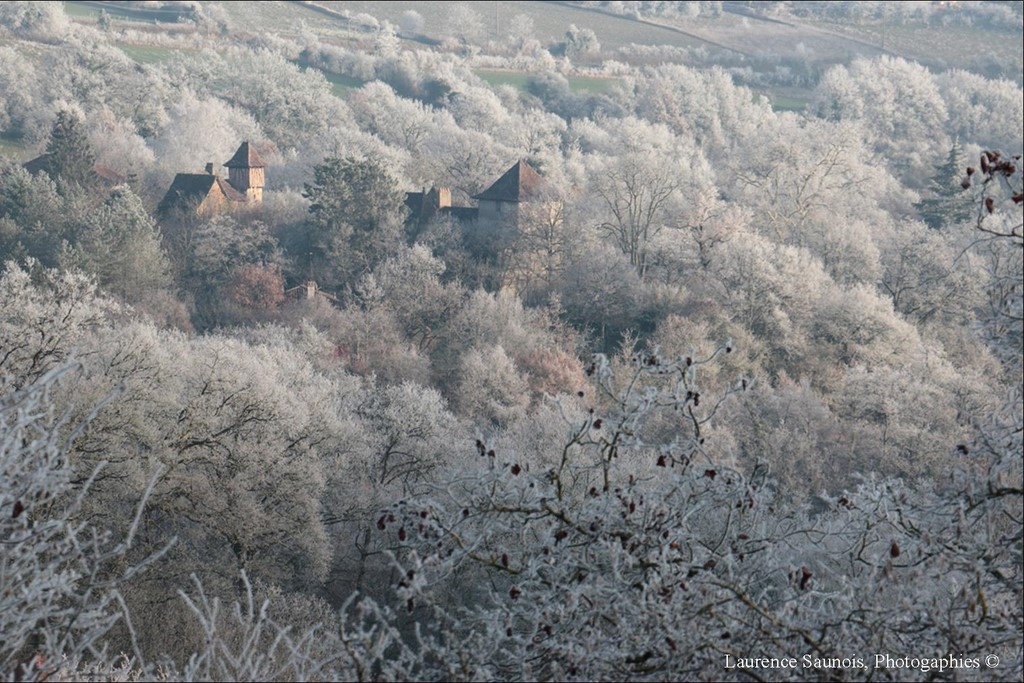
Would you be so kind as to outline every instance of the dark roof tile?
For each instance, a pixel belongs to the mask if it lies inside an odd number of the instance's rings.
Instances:
[[[221,177],[209,174],[188,174],[180,173],[175,176],[171,186],[160,203],[158,210],[164,212],[177,208],[196,206],[209,196],[215,184],[219,187],[220,191],[232,202],[246,202],[246,196],[235,189]]]
[[[223,164],[228,168],[265,168],[266,165],[257,153],[254,147],[247,141],[242,143],[232,158]]]
[[[92,168],[92,172],[96,176],[96,180],[102,181],[105,185],[112,186],[119,185],[127,182],[127,177],[108,167],[95,162]],[[45,172],[49,175],[51,174],[50,161],[50,154],[44,154],[23,164],[23,168],[34,176],[41,172]]]
[[[485,191],[473,197],[473,199],[504,202],[519,202],[528,201],[540,194],[545,187],[545,182],[541,177],[527,162],[520,160],[506,172]]]

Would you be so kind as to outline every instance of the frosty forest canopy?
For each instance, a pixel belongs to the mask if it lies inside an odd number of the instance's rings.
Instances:
[[[0,2],[0,677],[21,680],[156,678],[199,680],[1021,680],[1023,440],[1022,7],[1019,2],[696,2],[436,3]]]

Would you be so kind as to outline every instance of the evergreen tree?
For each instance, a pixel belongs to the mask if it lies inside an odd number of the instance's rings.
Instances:
[[[62,240],[67,239],[69,227],[80,214],[80,204],[62,197],[59,193],[58,186],[50,177],[41,174],[34,177],[26,170],[18,166],[0,173],[0,263],[9,259],[19,260],[26,256],[36,258],[45,266],[52,267],[56,262]]]
[[[97,210],[88,217],[81,228],[75,246],[67,247],[61,257],[63,265],[79,267],[96,276],[98,284],[108,291],[131,303],[138,303],[154,292],[169,287],[169,264],[160,244],[160,236],[152,217],[147,213],[140,200],[127,185],[116,188]]]
[[[972,207],[970,199],[965,194],[961,183],[967,163],[961,147],[958,141],[954,141],[945,162],[936,167],[936,172],[929,182],[929,191],[930,197],[919,202],[916,206],[922,219],[930,228],[937,229],[969,220],[972,215]]]
[[[47,156],[46,171],[55,180],[65,185],[86,188],[94,182],[93,167],[95,163],[95,155],[87,139],[80,120],[72,113],[61,110],[52,128],[46,152]]]
[[[402,240],[402,219],[403,197],[394,180],[384,167],[376,161],[351,158],[330,159],[314,168],[314,181],[305,185],[303,195],[311,201],[306,231],[289,246],[289,251],[297,258],[302,276],[315,278],[327,287],[339,286],[371,270],[376,264],[393,253]]]

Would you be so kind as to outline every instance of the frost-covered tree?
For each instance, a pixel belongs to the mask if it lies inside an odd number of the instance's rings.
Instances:
[[[0,231],[0,257],[7,259],[35,258],[48,266],[56,265],[64,240],[70,237],[71,226],[81,215],[81,206],[61,195],[55,182],[44,174],[33,176],[19,166],[0,170]]]
[[[141,201],[126,184],[114,189],[101,205],[94,210],[77,230],[74,241],[60,257],[64,268],[79,268],[94,276],[102,289],[129,303],[140,303],[169,286],[169,263],[161,247],[160,235],[152,218],[144,208]]]
[[[103,468],[76,474],[70,463],[70,443],[88,424],[71,422],[54,404],[52,393],[59,382],[75,370],[73,365],[56,366],[16,391],[5,391],[0,399],[0,510],[0,541],[5,549],[0,558],[0,668],[6,675],[24,680],[44,680],[59,671],[115,668],[115,655],[104,640],[114,624],[125,617],[122,589],[160,554],[154,555],[139,562],[125,561],[139,527],[139,515],[134,517],[125,536],[119,537],[92,524],[83,513],[82,499]]]
[[[626,256],[610,245],[597,241],[582,246],[581,252],[588,255],[586,259],[574,259],[562,277],[562,286],[558,294],[566,317],[580,329],[594,335],[600,348],[607,348],[617,342],[619,335],[636,324],[642,299],[641,280]]]
[[[936,321],[948,325],[969,325],[981,303],[981,292],[985,281],[969,271],[965,258],[960,258],[955,246],[941,236],[927,229],[919,222],[907,221],[898,225],[880,245],[883,254],[880,284],[884,292],[892,298],[895,310],[912,320],[920,322]]]
[[[848,67],[836,66],[824,75],[817,89],[814,109],[818,115],[831,120],[850,120],[863,122],[875,149],[889,159],[889,165],[903,175],[905,180],[911,180],[926,171],[929,158],[949,148],[949,140],[946,134],[937,135],[937,131],[945,131],[948,118],[947,106],[940,93],[933,76],[922,65],[891,57],[882,57],[875,60],[857,59]]]
[[[653,243],[663,232],[668,233],[685,225],[689,204],[712,187],[711,171],[703,154],[669,132],[665,127],[630,118],[616,122],[606,121],[598,128],[586,123],[579,127],[582,145],[593,148],[594,153],[586,157],[590,179],[591,205],[598,204],[598,230],[627,257],[641,279],[647,277],[650,266]],[[611,136],[607,126],[615,126],[622,135]]]
[[[422,33],[424,28],[425,22],[423,16],[414,10],[406,10],[402,15],[399,21],[399,28],[402,33],[408,36],[416,36]]]
[[[367,309],[386,311],[393,315],[406,338],[422,351],[430,351],[436,345],[438,336],[462,301],[464,294],[458,284],[444,284],[441,279],[445,269],[444,263],[431,255],[425,247],[418,245],[411,248],[403,248],[360,281],[357,290],[360,301]]]
[[[485,29],[483,20],[480,14],[467,3],[452,4],[446,8],[446,18],[447,34],[458,40],[463,47],[479,44],[485,38]]]
[[[580,28],[571,23],[565,35],[565,55],[571,58],[586,58],[591,57],[600,52],[600,44],[593,30],[585,27]]]
[[[505,425],[509,423],[527,407],[529,400],[526,381],[516,369],[513,361],[499,344],[487,350],[472,349],[461,358],[455,396],[456,405],[461,414],[475,418],[489,424]]]
[[[748,89],[735,85],[732,76],[723,69],[717,68],[701,71],[677,64],[666,63],[643,71],[635,76],[629,104],[636,114],[653,123],[664,124],[676,133],[694,141],[710,159],[720,161],[719,156],[726,153],[732,141],[758,135],[758,130],[766,123],[776,118],[767,100],[754,98]]]
[[[7,136],[26,136],[39,127],[40,113],[37,108],[42,104],[40,94],[37,89],[38,78],[36,65],[19,51],[9,46],[0,48],[0,60],[6,66],[0,72],[0,129],[4,130]]]
[[[71,273],[41,268],[37,262],[29,261],[27,265],[32,273],[12,262],[8,262],[0,279],[0,338],[0,387],[20,389],[40,379],[43,375],[68,362],[88,329],[101,323],[114,306],[110,302],[97,297],[95,282],[80,273]]]
[[[811,517],[781,503],[766,467],[755,463],[737,468],[706,460],[702,439],[718,401],[700,391],[699,370],[708,359],[642,353],[621,379],[630,389],[612,392],[615,371],[599,358],[591,370],[597,378],[595,409],[582,418],[568,417],[566,444],[552,465],[533,462],[514,447],[502,452],[479,443],[480,468],[462,471],[433,495],[405,500],[386,509],[380,521],[400,549],[398,593],[409,609],[434,623],[431,656],[445,677],[591,680],[606,677],[659,680],[667,678],[740,679],[750,666],[738,662],[753,648],[768,658],[795,658],[796,665],[757,664],[759,674],[816,680],[841,668],[854,679],[904,675],[899,663],[875,656],[913,643],[931,653],[920,666],[957,668],[960,675],[991,676],[980,666],[989,652],[998,652],[1001,675],[1016,675],[1019,638],[1019,512],[1000,520],[1021,495],[1019,474],[1009,475],[1009,452],[957,469],[946,493],[917,489],[897,481],[869,481],[840,495],[823,497],[821,510]],[[670,443],[645,438],[644,426],[661,410],[678,425]],[[941,654],[952,648],[968,663],[958,665]],[[462,589],[454,599],[449,591],[453,581]]]
[[[64,38],[69,28],[69,22],[62,6],[45,3],[41,5],[36,3],[28,2],[12,2],[4,4],[0,11],[0,25],[18,35],[48,41],[59,41]]]
[[[1024,106],[1020,84],[1010,80],[985,78],[976,74],[957,69],[952,69],[935,75],[936,83],[946,103],[949,114],[948,131],[950,136],[964,144],[976,144],[988,149],[1000,149],[1007,153],[1021,150],[1020,130],[1024,122]]]
[[[206,162],[221,163],[231,157],[240,141],[260,138],[259,129],[251,114],[229,105],[220,99],[206,98],[188,89],[182,89],[168,106],[162,126],[147,141],[159,161],[158,166],[152,170],[154,184],[165,192],[175,174],[182,172],[201,172]]]

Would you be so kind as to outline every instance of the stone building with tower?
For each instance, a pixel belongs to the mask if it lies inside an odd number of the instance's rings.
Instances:
[[[170,187],[158,207],[158,212],[165,216],[176,213],[188,213],[203,216],[255,206],[262,202],[266,165],[251,144],[247,141],[242,143],[234,155],[222,165],[228,169],[228,179],[224,178],[216,172],[212,162],[206,164],[205,173],[180,173],[176,175]]]
[[[233,157],[223,164],[229,171],[228,181],[232,187],[245,195],[247,201],[251,203],[261,203],[265,181],[265,164],[248,141],[247,141],[242,143]]]
[[[482,192],[473,196],[477,203],[477,207],[453,206],[451,189],[435,187],[421,192],[407,193],[406,204],[411,232],[416,233],[425,228],[432,220],[448,218],[460,226],[463,245],[481,262],[493,265],[498,276],[488,285],[496,288],[505,287],[524,293],[541,289],[544,283],[550,283],[561,266],[565,237],[563,204],[557,194],[529,163],[521,159]]]
[[[484,191],[472,197],[479,203],[477,207],[453,206],[451,188],[436,187],[420,192],[406,193],[406,206],[409,210],[409,219],[413,224],[422,226],[437,216],[450,216],[465,225],[483,229],[494,228],[515,231],[530,221],[535,221],[540,217],[549,218],[560,212],[561,204],[553,198],[545,181],[529,163],[521,159]]]
[[[478,213],[476,219],[478,223],[503,224],[518,227],[526,221],[535,219],[539,208],[543,212],[549,207],[543,206],[551,203],[551,199],[548,195],[545,181],[526,161],[520,160],[483,192],[474,196],[478,203]]]

